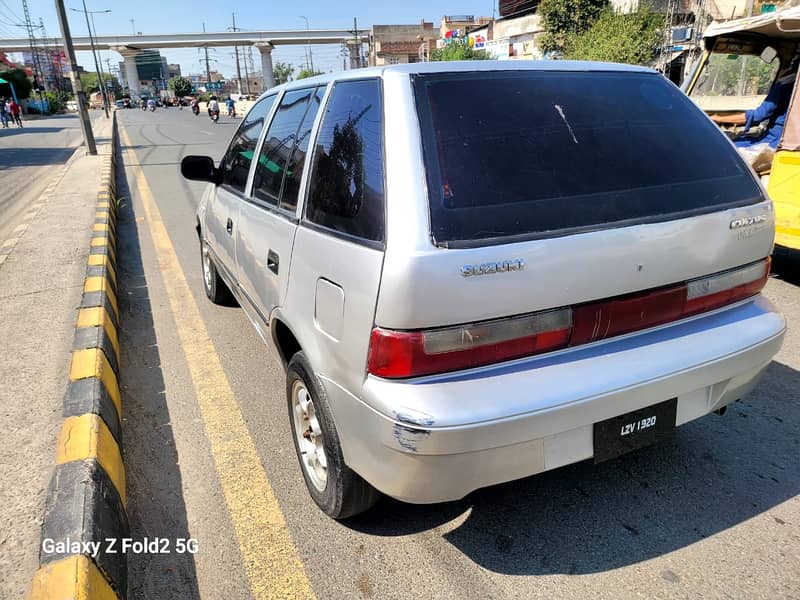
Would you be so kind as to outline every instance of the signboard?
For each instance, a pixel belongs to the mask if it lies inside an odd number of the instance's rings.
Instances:
[[[210,90],[222,90],[225,83],[221,82],[209,82],[206,84],[206,88]]]
[[[484,31],[469,33],[469,44],[472,48],[477,49],[485,49],[486,44],[487,40]]]

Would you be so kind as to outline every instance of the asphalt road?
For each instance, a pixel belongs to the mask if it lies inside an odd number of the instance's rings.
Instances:
[[[311,587],[318,598],[771,598],[800,598],[800,332],[800,261],[780,261],[765,293],[784,309],[790,327],[785,346],[754,393],[722,416],[711,415],[683,427],[667,442],[600,465],[585,462],[545,474],[475,492],[460,502],[417,507],[384,498],[370,513],[345,523],[333,522],[316,509],[306,493],[290,438],[282,368],[239,309],[214,307],[204,297],[193,214],[203,185],[182,181],[177,167],[185,154],[221,156],[236,125],[224,118],[214,127],[206,117],[172,109],[149,113],[120,111],[120,120],[132,146],[125,162],[131,187],[120,192],[127,200],[120,223],[121,289],[125,450],[129,486],[128,501],[134,537],[195,537],[200,551],[193,555],[131,555],[131,598],[246,598],[266,595],[247,580],[260,565],[245,565],[247,538],[235,526],[229,491],[223,490],[209,438],[214,426],[198,405],[189,362],[175,323],[184,317],[173,313],[169,286],[178,285],[161,277],[158,259],[131,163],[141,166],[191,292],[279,506]]]
[[[55,166],[65,164],[82,140],[79,118],[74,114],[24,120],[22,129],[10,124],[8,128],[0,128],[0,176],[2,180],[0,187],[0,243],[5,240],[17,224],[16,218],[34,201],[39,197],[49,182]],[[92,115],[95,119],[99,117],[99,111],[95,111]]]

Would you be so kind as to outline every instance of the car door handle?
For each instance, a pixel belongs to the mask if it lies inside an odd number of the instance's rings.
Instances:
[[[231,218],[227,218],[226,228],[227,232],[232,235],[233,229],[233,222]]]
[[[267,268],[275,274],[278,274],[279,268],[279,257],[277,253],[270,249],[268,252],[267,261]]]

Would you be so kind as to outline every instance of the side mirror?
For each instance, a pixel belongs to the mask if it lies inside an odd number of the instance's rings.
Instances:
[[[200,181],[205,181],[217,184],[220,182],[220,172],[215,166],[213,159],[207,156],[201,156],[191,155],[183,158],[181,162],[181,173],[186,179]]]

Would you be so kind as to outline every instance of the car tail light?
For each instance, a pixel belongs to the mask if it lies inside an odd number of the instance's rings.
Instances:
[[[687,294],[686,307],[684,313],[688,316],[712,310],[757,294],[761,291],[766,284],[770,272],[771,258],[764,260],[739,269],[700,279],[691,281],[687,285]]]
[[[769,277],[770,260],[766,259],[742,268],[694,280],[678,285],[562,309],[550,310],[527,315],[458,326],[420,331],[396,331],[378,328],[372,330],[367,368],[371,374],[387,378],[404,378],[471,368],[533,355],[566,347],[576,346],[660,325],[725,306],[759,293]]]
[[[404,332],[376,328],[372,331],[368,364],[369,373],[388,378],[400,378],[465,369],[500,362],[566,347],[568,343],[571,329],[571,312],[568,308],[485,322],[425,331]]]

